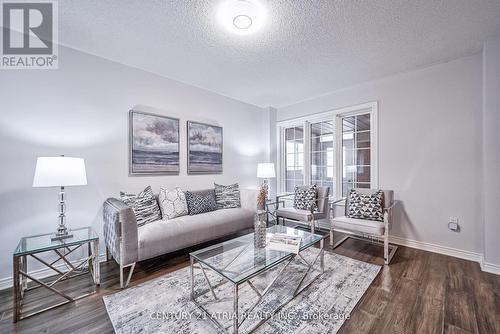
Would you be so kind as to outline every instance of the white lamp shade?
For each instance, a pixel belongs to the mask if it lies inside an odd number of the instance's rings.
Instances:
[[[275,172],[274,163],[259,163],[257,169],[257,177],[260,178],[272,178],[276,177]]]
[[[37,161],[33,183],[33,187],[43,187],[66,186],[72,186],[87,185],[87,180],[84,159],[71,157],[39,157]]]

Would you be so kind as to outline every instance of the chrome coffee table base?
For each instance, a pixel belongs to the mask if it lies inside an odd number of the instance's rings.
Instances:
[[[270,312],[266,312],[266,316],[261,319],[246,332],[251,333],[264,323],[314,282],[320,276],[324,273],[324,239],[319,240],[320,250],[311,262],[304,258],[302,254],[305,249],[297,254],[291,254],[279,262],[269,267],[264,268],[259,272],[253,274],[242,281],[236,282],[229,280],[220,272],[211,268],[200,261],[195,257],[190,256],[191,290],[191,299],[196,305],[212,322],[216,326],[225,333],[238,334],[243,323],[248,319],[248,315],[256,308],[263,299],[275,286],[279,278],[283,276],[287,268],[293,261],[297,260],[307,268],[306,272],[302,275],[291,296],[288,300]],[[233,300],[233,307],[231,317],[233,322],[232,327],[232,331],[229,330],[231,326],[227,328],[206,308],[206,305],[229,300]],[[240,287],[244,284],[248,284],[252,290],[258,296],[258,300],[245,311],[239,312],[238,304],[240,296],[239,293]],[[277,274],[267,286],[264,290],[260,290],[252,283],[251,279],[265,273],[283,263]],[[195,288],[195,269],[200,271],[210,290],[196,296]],[[233,297],[219,298],[216,294],[215,289],[220,286],[228,283],[232,285]],[[208,270],[216,274],[223,279],[220,283],[214,284],[210,280],[207,274]],[[210,293],[212,300],[203,304],[196,299]],[[319,272],[311,280],[304,284],[308,276],[310,277],[313,272]],[[315,267],[319,259],[319,268]],[[237,258],[241,253],[236,255]]]

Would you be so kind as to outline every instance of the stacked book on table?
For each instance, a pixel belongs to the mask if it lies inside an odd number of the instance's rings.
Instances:
[[[285,252],[293,253],[298,255],[300,247],[302,238],[300,236],[296,236],[280,233],[272,234],[268,240],[267,245],[268,249]]]

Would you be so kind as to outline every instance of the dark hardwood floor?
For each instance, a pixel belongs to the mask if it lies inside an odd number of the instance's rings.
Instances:
[[[478,263],[400,246],[390,266],[384,266],[379,274],[353,311],[350,318],[344,324],[338,333],[500,333],[500,276],[482,272]],[[12,289],[0,291],[0,333],[112,333],[113,329],[102,300],[102,296],[120,291],[119,285],[118,266],[114,261],[101,264],[101,285],[98,293],[74,303],[28,318],[17,323],[12,323]],[[140,263],[136,267],[130,287],[189,265],[187,251],[184,251]],[[333,252],[363,261],[382,265],[382,249],[367,242],[349,239]],[[29,304],[35,305],[47,300],[45,289],[39,289],[30,297]],[[76,278],[71,283],[70,289],[86,288],[87,280]],[[329,244],[327,239],[325,245]]]

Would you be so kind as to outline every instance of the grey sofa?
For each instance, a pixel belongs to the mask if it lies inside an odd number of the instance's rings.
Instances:
[[[114,258],[120,267],[120,284],[122,288],[126,287],[130,281],[136,262],[141,261],[222,237],[253,227],[254,214],[256,211],[258,190],[240,189],[241,203],[241,208],[222,209],[192,216],[187,215],[168,220],[160,220],[138,227],[133,210],[120,200],[115,198],[108,198],[104,203],[103,211],[104,231],[107,259]],[[124,281],[124,272],[125,268],[129,268],[128,278]]]

